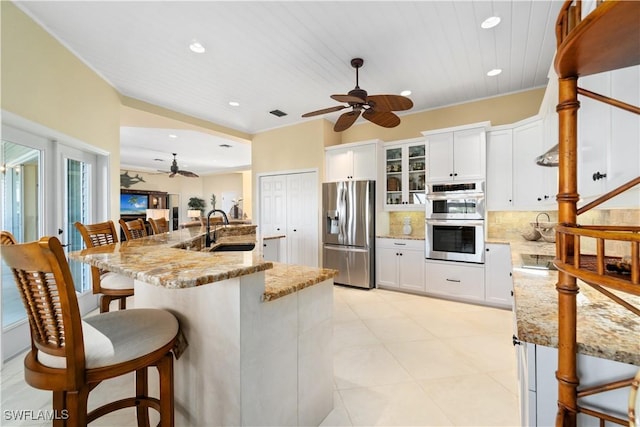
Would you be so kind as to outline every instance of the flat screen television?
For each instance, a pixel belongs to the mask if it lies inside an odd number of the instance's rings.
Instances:
[[[146,211],[148,207],[149,195],[145,194],[121,193],[120,198],[120,216],[129,215],[146,215]]]

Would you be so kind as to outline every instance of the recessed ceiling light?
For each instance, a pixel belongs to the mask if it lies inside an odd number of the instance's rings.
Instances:
[[[177,135],[173,134],[169,134],[168,137],[171,138],[177,138]]]
[[[399,94],[403,96],[408,96],[412,94],[413,93],[409,90],[404,90]]]
[[[196,40],[194,40],[190,43],[189,48],[190,50],[196,53],[204,53],[206,50],[204,46],[198,41]]]
[[[491,16],[483,21],[481,24],[481,28],[485,29],[489,29],[494,27],[498,25],[500,23],[501,19],[500,17],[496,16]]]
[[[492,76],[490,77],[496,76],[502,73],[502,70],[500,69],[493,69],[488,72],[487,71],[487,76]]]
[[[230,100],[229,105],[232,106],[236,107],[240,105],[240,103],[236,101],[231,101]]]

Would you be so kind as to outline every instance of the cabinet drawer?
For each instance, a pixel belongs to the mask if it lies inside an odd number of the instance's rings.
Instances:
[[[425,240],[405,239],[383,238],[376,238],[376,247],[387,248],[403,249],[410,250],[419,250],[424,252],[425,246]]]
[[[470,264],[454,262],[445,262],[426,260],[426,291],[430,293],[460,298],[476,300],[484,300],[484,265],[480,264]]]

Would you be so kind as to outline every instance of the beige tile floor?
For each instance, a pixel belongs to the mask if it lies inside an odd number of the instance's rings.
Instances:
[[[511,343],[512,317],[508,311],[377,289],[369,291],[336,286],[334,296],[334,409],[323,422],[323,426],[519,426],[515,351]],[[49,409],[51,404],[50,393],[33,389],[23,382],[22,356],[5,363],[1,374],[2,410],[0,426],[51,425],[46,422],[15,422],[6,418],[6,410],[30,408],[35,411]],[[108,398],[126,395],[133,386],[133,376],[126,376],[102,384],[91,393],[90,407],[95,407]],[[110,426],[132,426],[136,424],[134,410],[123,410],[99,420],[91,425]]]

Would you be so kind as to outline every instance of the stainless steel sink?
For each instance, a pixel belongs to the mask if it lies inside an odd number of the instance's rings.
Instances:
[[[252,251],[255,247],[255,243],[245,243],[247,244],[239,243],[230,243],[228,244],[224,244],[216,245],[208,250],[211,252],[216,252],[237,251]]]

